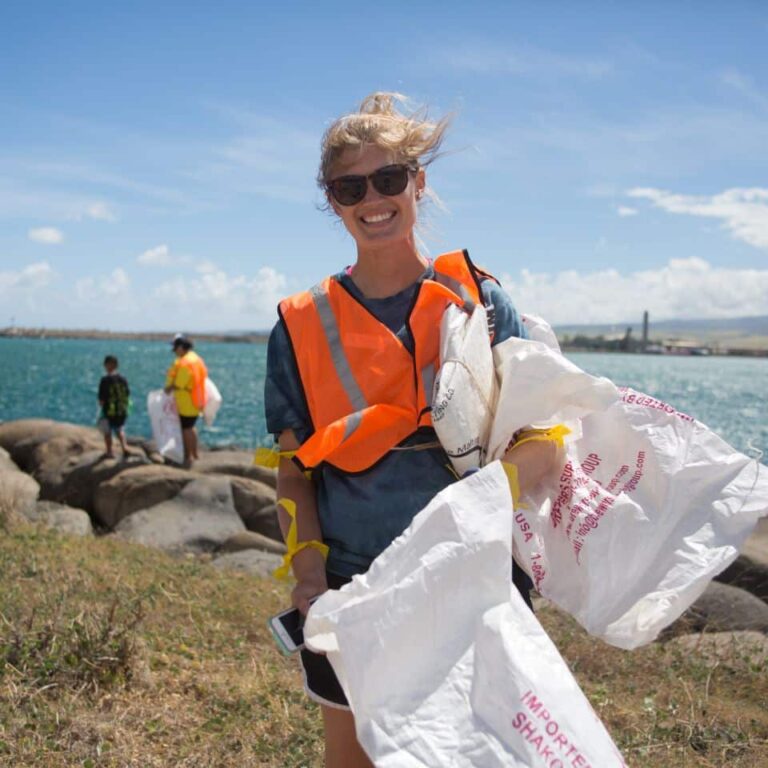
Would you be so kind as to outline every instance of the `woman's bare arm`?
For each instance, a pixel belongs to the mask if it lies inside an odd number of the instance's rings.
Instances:
[[[317,511],[315,490],[313,484],[293,462],[283,457],[279,465],[277,481],[277,499],[288,498],[296,504],[297,543],[313,540],[323,541]],[[324,558],[321,552],[315,548],[307,547],[296,554],[292,561],[292,569],[297,582],[292,592],[292,604],[305,614],[309,608],[309,599],[328,590]],[[279,443],[281,451],[294,451],[300,446],[293,431],[287,430],[280,434]],[[292,519],[282,507],[278,504],[278,517],[283,537],[286,538]]]

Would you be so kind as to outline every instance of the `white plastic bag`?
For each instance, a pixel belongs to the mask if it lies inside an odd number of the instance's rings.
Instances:
[[[549,424],[580,417],[580,427],[566,444],[561,472],[530,495],[515,515],[515,555],[540,592],[576,618],[591,633],[618,647],[631,648],[647,643],[694,602],[710,580],[732,562],[760,516],[768,514],[768,469],[732,448],[707,427],[655,398],[589,376],[544,343],[510,338],[493,348],[500,390],[488,454],[491,459],[504,454],[506,435],[530,418]],[[546,324],[535,318],[538,328]]]
[[[205,383],[205,405],[202,413],[204,421],[207,426],[212,426],[222,402],[222,397],[216,385],[210,378],[206,378]]]
[[[462,476],[466,470],[483,466],[496,399],[496,383],[485,306],[478,304],[470,316],[451,303],[444,313],[441,321],[440,344],[440,367],[435,382],[432,403],[432,422],[441,443],[457,473]]]
[[[181,428],[175,397],[171,394],[167,394],[162,390],[149,391],[147,398],[147,407],[151,425],[153,437],[159,453],[178,463],[183,462],[184,456]]]
[[[439,493],[397,540],[375,560],[369,571],[338,591],[327,591],[311,608],[304,630],[307,646],[328,655],[353,710],[360,743],[379,768],[434,768],[440,766],[487,768],[566,765],[623,766],[624,762],[558,653],[510,581],[512,505],[506,476],[497,462]]]

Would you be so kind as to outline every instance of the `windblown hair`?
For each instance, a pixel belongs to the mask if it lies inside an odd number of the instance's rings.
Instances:
[[[451,117],[447,116],[435,122],[429,119],[426,108],[408,109],[406,97],[398,93],[386,92],[374,92],[366,97],[360,105],[358,111],[339,118],[325,131],[321,146],[321,160],[317,180],[319,187],[325,189],[338,165],[341,155],[348,149],[361,149],[368,143],[392,152],[398,161],[424,167],[433,161],[438,154]]]

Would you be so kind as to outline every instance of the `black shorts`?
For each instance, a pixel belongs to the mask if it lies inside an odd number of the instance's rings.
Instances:
[[[186,416],[180,415],[179,417],[182,429],[190,429],[194,427],[199,416]]]
[[[106,437],[110,432],[118,434],[125,424],[126,416],[108,417],[102,415],[98,422],[98,428]]]
[[[303,668],[305,688],[310,698],[320,704],[338,709],[349,710],[349,705],[341,686],[330,663],[324,655],[314,653],[304,648],[301,652],[301,663]],[[534,611],[529,593],[534,584],[525,572],[513,561],[512,566],[512,580],[529,608]],[[352,579],[327,572],[327,580],[329,589],[339,589]]]
[[[318,703],[335,708],[349,710],[348,702],[332,667],[325,655],[314,653],[304,648],[301,652],[301,663],[303,668],[305,688],[309,697]],[[327,572],[327,581],[329,589],[339,589],[352,579]]]

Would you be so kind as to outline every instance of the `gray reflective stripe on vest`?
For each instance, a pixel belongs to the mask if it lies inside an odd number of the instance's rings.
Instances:
[[[350,438],[360,425],[362,421],[362,413],[359,411],[349,415],[345,419],[345,429],[343,439],[345,441]]]
[[[322,285],[318,284],[310,290],[317,311],[329,346],[334,367],[347,396],[355,411],[359,411],[369,406],[353,374],[342,345],[336,318],[331,307],[328,294]]]
[[[464,303],[462,308],[469,313],[473,311],[475,303],[466,287],[461,282],[450,276],[436,271],[435,274],[435,281],[447,287],[463,299]]]
[[[436,374],[436,363],[424,366],[421,372],[421,377],[424,390],[425,401],[426,401],[428,407],[432,405],[433,391]]]

